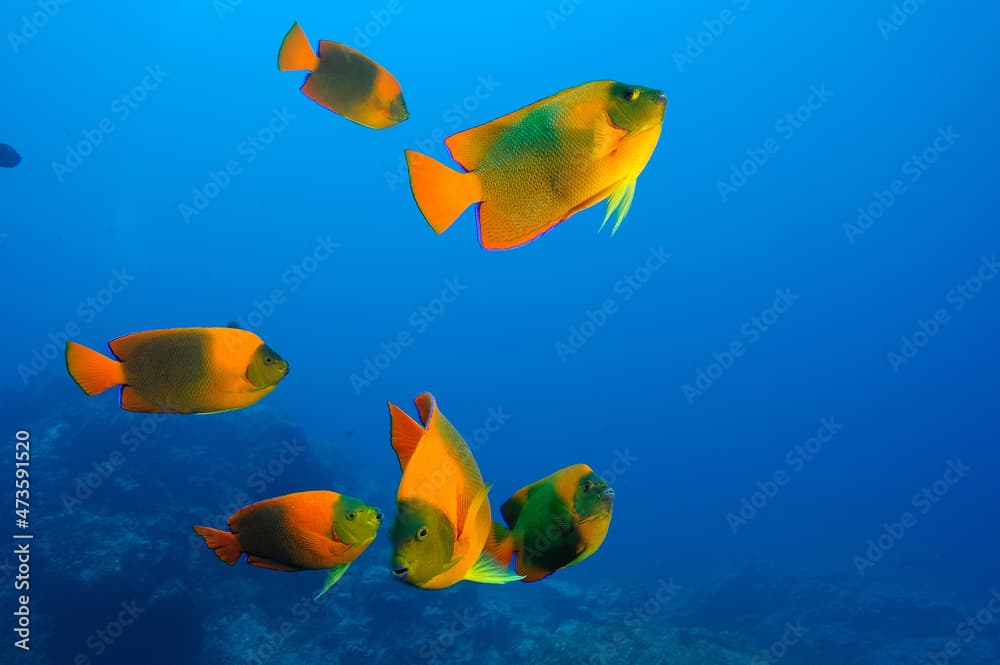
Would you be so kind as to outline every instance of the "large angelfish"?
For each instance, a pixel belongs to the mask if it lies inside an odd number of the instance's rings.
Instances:
[[[495,120],[451,136],[444,141],[452,156],[467,172],[461,173],[417,152],[406,151],[411,187],[419,209],[437,234],[445,231],[468,206],[476,203],[481,245],[487,249],[508,249],[529,242],[577,212],[608,199],[608,209],[604,221],[616,213],[612,234],[618,229],[633,200],[637,179],[650,158],[659,139],[666,102],[665,94],[658,90],[612,81],[595,81],[571,88]]]

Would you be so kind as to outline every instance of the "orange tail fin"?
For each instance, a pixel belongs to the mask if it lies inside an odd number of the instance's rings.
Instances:
[[[492,530],[485,544],[484,551],[505,567],[509,567],[514,551],[514,543],[513,534],[504,526],[494,521],[492,524]]]
[[[230,565],[235,564],[238,560],[242,553],[240,546],[235,534],[207,527],[199,526],[194,526],[193,530],[204,539],[207,546],[212,549],[221,560]]]
[[[295,22],[282,41],[278,56],[278,68],[282,71],[292,71],[307,70],[311,72],[315,71],[319,63],[319,59],[299,24]]]
[[[66,345],[66,351],[65,355],[68,371],[76,383],[89,395],[97,394],[117,385],[125,384],[125,379],[122,363],[107,357],[100,353],[82,345],[69,341]]]
[[[436,233],[443,233],[470,205],[481,201],[483,196],[480,180],[475,173],[461,173],[452,169],[430,157],[408,149],[405,153],[409,171],[411,188],[418,207]]]

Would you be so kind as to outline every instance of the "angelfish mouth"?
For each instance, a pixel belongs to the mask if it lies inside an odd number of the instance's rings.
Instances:
[[[409,118],[409,113],[405,103],[400,96],[397,101],[396,99],[391,103],[387,112],[387,116],[394,121],[401,122]]]
[[[605,489],[602,494],[604,498],[610,500],[614,499],[615,495],[615,489],[609,487],[609,488]]]
[[[393,568],[392,573],[395,578],[401,580],[405,580],[408,576],[409,572],[408,568],[403,567],[401,568]]]

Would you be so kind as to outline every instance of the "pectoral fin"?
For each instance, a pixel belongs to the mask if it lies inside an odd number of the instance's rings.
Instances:
[[[464,519],[459,525],[459,530],[456,537],[460,540],[469,533],[470,529],[474,527],[475,521],[478,517],[479,512],[487,498],[488,493],[492,486],[486,484],[470,501],[468,495],[460,493],[458,497],[458,515],[463,509],[465,510]]]
[[[611,232],[612,236],[616,232],[627,214],[633,201],[637,179],[636,177],[624,179],[611,193],[608,202],[607,212],[598,231],[603,229],[605,225],[613,213],[617,212],[616,220]]]
[[[314,600],[318,600],[322,596],[335,584],[341,579],[351,564],[347,563],[329,569],[326,581],[322,589],[314,596]]]
[[[627,130],[621,128],[614,125],[608,117],[606,122],[600,124],[596,129],[594,135],[594,151],[591,157],[595,162],[615,152],[619,147],[622,140],[627,134]]]
[[[468,581],[490,584],[503,584],[516,581],[520,581],[524,577],[513,573],[491,557],[490,555],[484,552],[480,556],[476,562],[465,575],[464,579]]]

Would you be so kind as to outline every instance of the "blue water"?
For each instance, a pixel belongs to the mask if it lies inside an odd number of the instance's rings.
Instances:
[[[545,585],[624,589],[674,580],[688,591],[734,579],[736,606],[773,597],[783,575],[830,576],[839,584],[901,599],[899,608],[949,602],[955,616],[915,626],[906,638],[884,637],[893,612],[884,608],[856,629],[864,653],[808,652],[809,633],[776,663],[915,663],[958,638],[964,663],[999,662],[1000,633],[991,619],[966,643],[956,624],[985,606],[1000,583],[998,560],[997,354],[1000,254],[993,189],[996,9],[979,3],[849,2],[796,6],[741,0],[666,4],[578,1],[481,6],[463,2],[105,3],[10,1],[0,9],[0,139],[19,150],[24,162],[0,173],[0,249],[7,281],[3,421],[8,434],[62,424],[74,454],[35,455],[36,486],[52,557],[35,556],[32,602],[39,608],[31,657],[66,663],[82,652],[97,662],[140,662],[121,643],[97,654],[83,625],[61,643],[56,636],[96,602],[96,627],[124,595],[149,596],[166,575],[144,567],[154,551],[184,550],[170,573],[178,599],[156,621],[169,638],[141,654],[151,662],[253,662],[219,655],[220,634],[205,627],[245,611],[224,594],[268,589],[253,600],[260,617],[277,617],[320,580],[219,564],[209,552],[190,548],[188,527],[247,488],[226,466],[244,462],[251,435],[264,456],[279,449],[254,423],[273,417],[314,443],[309,463],[291,463],[251,500],[319,486],[379,501],[389,514],[399,471],[388,441],[387,399],[405,406],[427,390],[475,448],[495,506],[520,487],[570,463],[586,462],[610,480],[618,493],[610,535],[597,556],[538,585],[474,589],[477,604],[537,597]],[[442,138],[579,83],[605,77],[663,89],[669,100],[660,143],[639,181],[632,210],[616,236],[598,232],[604,206],[583,212],[527,246],[502,253],[481,250],[470,211],[440,237],[430,230],[412,201],[401,156],[410,147],[447,161]],[[166,327],[224,325],[232,320],[252,329],[291,362],[291,374],[261,405],[235,415],[168,418],[84,509],[65,514],[61,497],[145,417],[118,411],[112,393],[88,398],[68,378],[60,353],[66,337],[93,347],[129,332]],[[276,71],[276,47],[294,19],[310,37],[354,44],[390,69],[402,84],[411,119],[378,132],[342,120],[299,93],[301,75]],[[370,617],[417,632],[434,623],[420,607],[464,596],[423,593],[389,582],[402,599],[391,617]],[[310,652],[285,643],[269,661],[334,662],[363,658],[332,637]],[[132,491],[196,449],[208,457],[198,476],[159,477],[162,494]],[[738,630],[738,607],[723,602],[686,613],[690,625]],[[509,629],[466,633],[465,648],[514,649]],[[121,561],[87,576],[76,564],[91,546],[120,553]],[[387,538],[382,535],[356,567],[387,575]],[[752,655],[781,635],[780,623],[730,647]],[[132,545],[102,544],[102,523],[134,525]],[[352,570],[337,603],[352,608],[370,578]],[[640,641],[605,662],[657,662],[653,648]],[[819,613],[830,597],[803,595],[800,607]],[[656,631],[673,630],[681,619],[657,613]],[[313,618],[313,637],[333,622]],[[93,433],[98,412],[110,434]],[[177,519],[153,521],[166,505]],[[70,532],[77,552],[57,545]],[[566,624],[557,610],[545,630]]]

